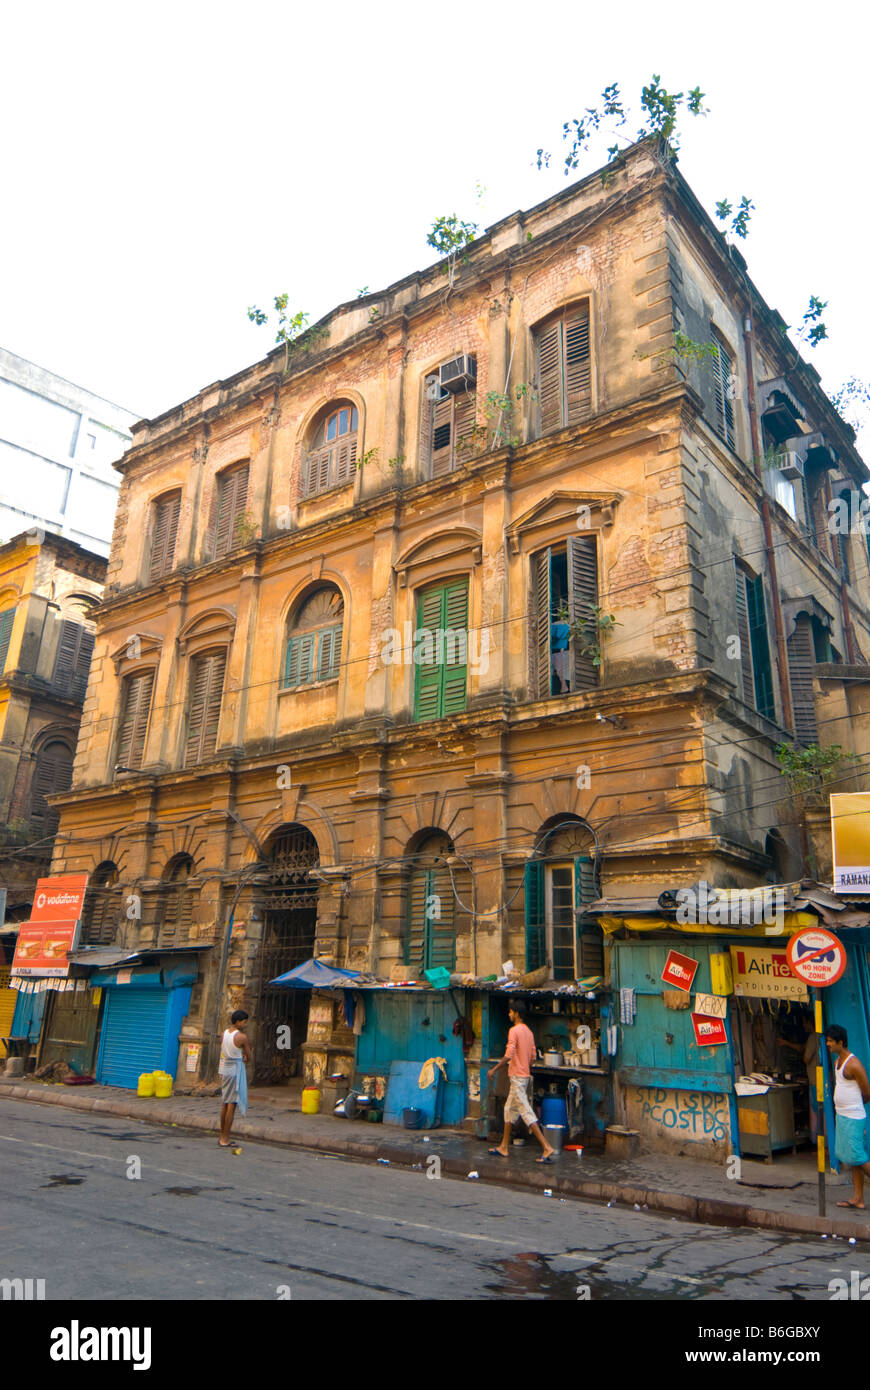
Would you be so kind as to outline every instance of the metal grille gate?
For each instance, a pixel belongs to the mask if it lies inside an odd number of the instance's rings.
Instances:
[[[278,1084],[301,1071],[302,1047],[307,1035],[310,991],[270,986],[269,981],[311,958],[314,952],[317,912],[317,884],[308,875],[318,865],[319,851],[313,836],[301,826],[290,826],[278,832],[270,848],[269,859],[273,869],[264,892],[264,931],[260,954],[259,991],[256,1009],[257,1037],[254,1059],[254,1084]],[[289,1026],[291,1045],[290,1049],[277,1047],[278,1028]]]

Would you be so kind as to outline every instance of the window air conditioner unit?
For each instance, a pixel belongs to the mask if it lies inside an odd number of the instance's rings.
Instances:
[[[468,355],[461,355],[442,365],[439,369],[438,379],[442,388],[450,392],[458,392],[473,389],[476,384],[476,357]]]
[[[770,467],[772,471],[788,479],[798,479],[804,477],[804,464],[800,456],[795,451],[785,451],[773,455],[770,461]]]

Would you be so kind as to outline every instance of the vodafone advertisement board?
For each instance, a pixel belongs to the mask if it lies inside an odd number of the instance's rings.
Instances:
[[[31,918],[20,927],[12,967],[13,976],[64,978],[69,974],[68,953],[77,947],[84,898],[88,877],[86,873],[41,879],[37,881]]]

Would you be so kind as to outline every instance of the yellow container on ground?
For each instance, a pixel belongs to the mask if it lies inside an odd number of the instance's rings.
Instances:
[[[169,1098],[172,1094],[173,1084],[173,1080],[170,1074],[161,1071],[153,1074],[154,1077],[155,1089],[154,1093],[157,1098]]]
[[[302,1113],[307,1114],[318,1114],[320,1109],[321,1093],[317,1087],[304,1087],[302,1094]]]
[[[153,1073],[144,1073],[139,1075],[137,1093],[139,1097],[153,1097],[155,1093],[155,1081]]]

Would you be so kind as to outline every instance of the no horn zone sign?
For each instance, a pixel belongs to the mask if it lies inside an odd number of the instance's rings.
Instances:
[[[823,928],[812,928],[795,934],[790,938],[787,948],[787,960],[793,974],[810,986],[817,988],[828,986],[839,980],[847,967],[844,946],[832,933]]]

